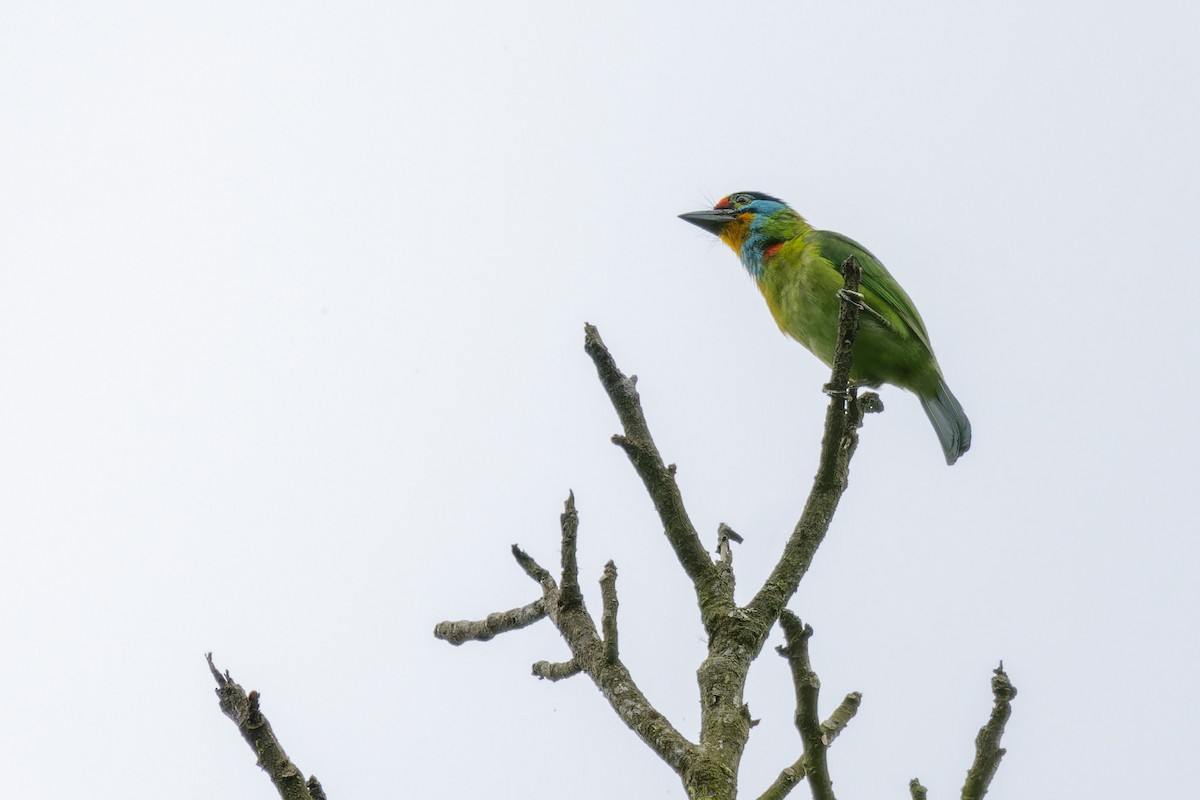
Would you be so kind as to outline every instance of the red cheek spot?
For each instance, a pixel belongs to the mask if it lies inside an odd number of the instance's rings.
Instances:
[[[764,257],[769,258],[774,256],[780,249],[784,244],[782,241],[777,243],[773,244],[764,249]]]
[[[729,198],[725,197],[718,201],[714,207],[715,210],[726,209],[730,208]]]

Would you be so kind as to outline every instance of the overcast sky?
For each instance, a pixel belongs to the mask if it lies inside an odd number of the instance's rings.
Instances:
[[[950,469],[914,396],[885,388],[886,414],[869,420],[832,532],[791,607],[817,630],[811,650],[828,711],[849,690],[864,693],[862,710],[829,754],[835,785],[844,798],[903,797],[915,775],[940,799],[956,797],[990,704],[989,675],[1001,657],[1018,689],[995,798],[1177,796],[1191,784],[1200,739],[1196,487],[1200,177],[1200,6],[1187,2],[691,3],[6,3],[0,14],[0,572],[0,736],[5,792],[16,798],[269,798],[274,792],[216,703],[203,653],[254,690],[296,764],[322,779],[331,797],[682,797],[678,779],[620,724],[586,677],[550,685],[529,676],[532,661],[567,657],[549,624],[457,649],[432,639],[432,625],[528,603],[537,593],[507,553],[517,541],[549,566],[557,561],[558,513],[570,488],[579,500],[581,572],[594,609],[603,562],[619,565],[623,656],[645,692],[687,736],[699,728],[694,677],[705,643],[689,586],[624,455],[607,441],[618,423],[582,349],[582,323],[596,323],[624,370],[637,373],[650,424],[707,541],[723,520],[747,537],[735,554],[743,601],[761,583],[797,518],[815,467],[828,370],[779,331],[733,253],[675,216],[742,189],[784,197],[815,225],[852,235],[880,257],[919,305],[946,376],[974,423],[973,449]],[[755,727],[742,769],[742,794],[752,799],[800,752],[786,664],[768,649],[751,673],[748,697]]]

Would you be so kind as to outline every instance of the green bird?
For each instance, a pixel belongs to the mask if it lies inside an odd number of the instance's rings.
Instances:
[[[681,214],[682,219],[720,237],[734,251],[757,284],[782,332],[801,343],[830,367],[834,358],[843,279],[839,266],[852,255],[861,267],[861,292],[864,305],[850,378],[856,385],[877,387],[885,382],[916,393],[939,438],[947,464],[952,464],[971,447],[971,428],[968,418],[943,378],[923,322],[910,298],[876,257],[852,239],[834,232],[815,229],[799,214],[778,198],[756,192],[738,192],[720,200],[712,209]]]

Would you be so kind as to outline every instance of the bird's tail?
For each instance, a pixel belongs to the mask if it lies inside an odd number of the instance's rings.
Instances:
[[[944,381],[940,381],[935,395],[921,396],[920,401],[924,410],[939,438],[948,465],[952,465],[964,453],[969,449],[971,442],[971,425],[961,406]]]

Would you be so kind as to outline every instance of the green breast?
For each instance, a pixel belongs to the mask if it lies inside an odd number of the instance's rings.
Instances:
[[[837,292],[845,284],[838,267],[852,253],[863,268],[862,292],[869,311],[860,315],[860,332],[856,344],[852,378],[869,386],[887,382],[923,394],[936,384],[940,373],[925,336],[924,327],[907,296],[871,254],[844,237],[824,241],[829,232],[813,231],[812,235],[787,243],[766,262],[758,285],[780,330],[805,346],[827,365],[831,365],[835,353],[840,301]],[[900,310],[891,301],[900,298]]]

